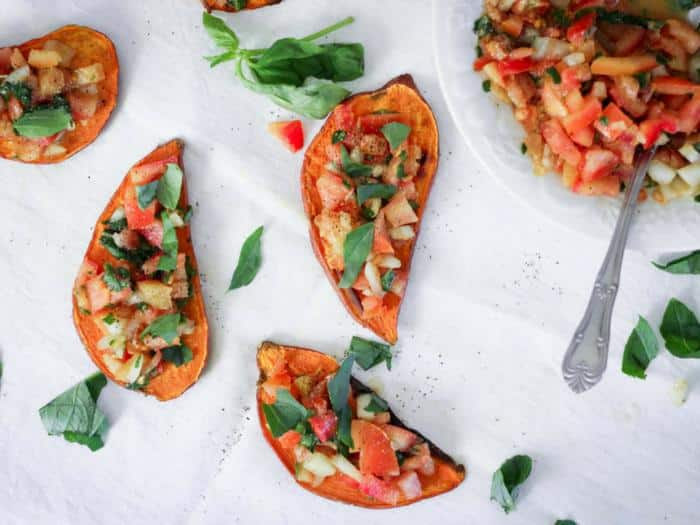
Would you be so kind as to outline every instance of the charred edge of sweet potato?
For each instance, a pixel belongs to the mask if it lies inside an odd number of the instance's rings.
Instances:
[[[336,477],[327,478],[320,486],[315,488],[296,480],[294,459],[287,454],[272,435],[267,427],[265,416],[262,409],[263,404],[260,394],[260,386],[267,378],[265,369],[267,364],[274,366],[276,359],[268,359],[267,353],[284,353],[286,358],[289,355],[296,355],[300,361],[309,365],[311,369],[326,369],[331,374],[339,368],[337,361],[332,357],[317,351],[303,348],[286,346],[266,341],[261,344],[257,353],[257,362],[260,373],[256,395],[259,422],[264,437],[279,459],[301,487],[319,496],[335,501],[372,509],[394,508],[409,505],[447,492],[455,488],[465,479],[466,471],[463,465],[458,464],[447,454],[420,433],[404,425],[390,408],[391,423],[413,432],[427,442],[440,472],[447,470],[451,479],[445,479],[443,484],[436,486],[432,483],[427,494],[418,499],[400,501],[396,506],[380,502],[363,494]],[[350,382],[356,392],[371,392],[373,391],[353,377]],[[316,365],[310,364],[316,361]]]
[[[149,382],[141,391],[162,401],[166,401],[180,396],[197,381],[205,365],[208,353],[208,323],[202,295],[198,266],[190,232],[190,225],[178,229],[177,233],[180,250],[186,253],[195,271],[191,279],[192,295],[182,312],[195,323],[195,333],[183,337],[183,342],[192,350],[193,360],[179,368],[168,362],[164,362],[164,371]],[[117,380],[100,358],[97,342],[103,336],[90,316],[83,316],[73,293],[73,320],[81,340],[93,362],[111,380],[122,387],[127,385]],[[108,261],[115,263],[116,259],[100,244],[99,240],[104,230],[103,221],[108,220],[121,201],[129,180],[129,171],[115,192],[96,223],[93,235],[87,250],[85,256],[101,265]],[[183,141],[173,140],[160,146],[132,167],[176,156],[184,173],[182,162]],[[183,178],[180,205],[185,207],[188,203],[186,178]]]
[[[243,10],[249,10],[256,9],[277,4],[278,4],[283,0],[248,0],[247,4]],[[228,12],[239,12],[235,8],[229,7],[223,8],[213,7],[211,0],[201,0],[202,3],[205,9],[209,12],[213,10]]]
[[[39,159],[31,161],[27,161],[11,157],[9,149],[3,147],[4,140],[0,139],[0,157],[30,164],[53,164],[61,162],[74,155],[95,141],[109,119],[117,103],[118,94],[119,68],[118,58],[114,44],[105,34],[87,27],[74,25],[67,25],[43,36],[29,41],[17,46],[25,56],[33,49],[41,48],[47,40],[58,40],[65,43],[75,49],[76,53],[71,65],[75,68],[87,66],[100,61],[104,66],[105,78],[99,86],[99,92],[102,103],[98,108],[94,116],[88,120],[86,125],[76,124],[75,130],[66,133],[62,144],[67,150],[65,154],[47,159]]]
[[[363,310],[358,296],[352,288],[342,289],[337,286],[343,274],[330,268],[323,252],[323,245],[317,228],[314,223],[314,219],[322,209],[318,202],[314,202],[316,176],[310,173],[314,160],[313,154],[316,147],[325,147],[333,131],[333,119],[338,108],[329,115],[321,130],[306,150],[301,176],[302,198],[306,214],[309,220],[309,226],[312,248],[325,273],[346,309],[356,321],[393,345],[398,339],[398,318],[403,298],[394,298],[393,304],[386,315],[369,319],[363,319]],[[424,213],[434,178],[437,172],[439,161],[439,132],[436,119],[430,106],[418,89],[411,74],[403,74],[393,79],[378,90],[355,94],[344,101],[341,105],[348,105],[364,97],[374,100],[380,99],[392,86],[402,86],[408,89],[407,96],[415,97],[426,113],[430,118],[433,135],[429,141],[434,153],[425,152],[421,163],[420,174],[416,179],[418,185],[421,179],[426,179],[419,191],[419,208],[416,213],[419,220],[415,226],[416,234],[406,258],[405,270],[410,281],[410,269]]]

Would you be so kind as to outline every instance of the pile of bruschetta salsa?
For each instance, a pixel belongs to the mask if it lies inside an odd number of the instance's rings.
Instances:
[[[650,166],[643,199],[650,193],[659,202],[700,193],[700,137],[697,133],[700,115],[700,34],[685,21],[674,19],[660,21],[613,10],[609,0],[579,0],[556,2],[545,0],[485,0],[485,13],[473,26],[478,37],[477,58],[473,67],[484,76],[484,89],[512,105],[515,117],[527,131],[522,150],[529,152],[538,173],[553,171],[561,174],[564,184],[575,192],[588,195],[618,195],[631,175],[636,149],[660,146]]]
[[[99,354],[105,366],[117,380],[132,388],[142,388],[154,377],[163,371],[164,352],[191,353],[184,345],[184,337],[194,332],[194,322],[182,313],[192,293],[191,277],[195,272],[188,257],[179,246],[177,232],[188,225],[192,208],[183,209],[179,206],[183,177],[177,157],[136,166],[129,171],[120,201],[108,221],[98,227],[100,257],[92,261],[88,252],[75,283],[74,292],[81,315],[90,317],[103,335],[98,344]],[[168,188],[162,191],[163,181],[169,181]]]
[[[98,85],[106,78],[103,64],[99,62],[79,68],[70,68],[77,50],[58,40],[47,40],[41,49],[31,49],[26,55],[18,48],[0,48],[0,140],[11,142],[15,158],[28,162],[45,161],[65,155],[67,149],[61,144],[65,134],[76,128],[76,124],[94,117],[100,103]]]
[[[327,148],[327,162],[324,173],[316,180],[316,187],[324,209],[314,220],[323,244],[326,261],[330,269],[342,272],[345,266],[344,245],[347,235],[362,224],[374,222],[374,234],[371,252],[352,287],[360,296],[364,318],[368,319],[382,314],[386,298],[390,293],[402,298],[408,276],[395,252],[397,246],[413,241],[416,235],[418,196],[414,180],[419,175],[423,153],[420,147],[411,141],[411,128],[402,123],[399,112],[384,111],[356,117],[348,106],[339,106],[334,115],[335,131]]]

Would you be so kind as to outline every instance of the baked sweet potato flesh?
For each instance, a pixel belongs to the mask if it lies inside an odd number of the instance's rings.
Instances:
[[[194,330],[189,334],[181,336],[181,342],[191,350],[193,360],[179,367],[172,363],[161,359],[159,372],[141,390],[148,395],[152,395],[162,401],[176,398],[197,381],[205,364],[208,350],[208,326],[195,253],[191,238],[189,223],[176,229],[180,253],[184,252],[193,271],[189,277],[190,295],[180,313],[194,323]],[[133,167],[127,175],[98,219],[85,258],[102,268],[108,263],[116,267],[125,263],[116,259],[99,241],[105,231],[106,225],[117,209],[124,206],[125,192],[130,183],[129,178],[131,173],[138,168],[160,162],[177,163],[182,169],[182,141],[174,140],[159,147]],[[99,342],[105,335],[99,321],[101,316],[85,312],[79,303],[78,295],[74,291],[73,298],[73,320],[79,335],[90,357],[105,375],[122,386],[128,386],[126,382],[118,380],[115,375],[105,363],[103,351],[99,349]],[[184,209],[188,207],[188,198],[185,178],[183,178],[179,204],[179,208]],[[140,270],[131,267],[133,272]]]
[[[215,10],[235,12],[240,10],[235,7],[235,2],[228,0],[202,0],[205,7],[208,11]],[[247,0],[243,9],[247,10],[260,8],[263,7],[280,3],[283,0]]]
[[[31,50],[42,50],[46,42],[57,41],[68,46],[76,52],[70,62],[69,69],[74,70],[100,63],[104,72],[104,79],[97,84],[98,104],[94,114],[88,119],[77,121],[73,130],[66,131],[60,142],[65,152],[48,157],[43,155],[35,158],[18,154],[18,147],[21,151],[21,137],[0,138],[0,157],[36,164],[48,164],[62,162],[87,146],[95,140],[107,122],[117,103],[118,91],[119,63],[114,45],[106,35],[88,27],[69,25],[58,29],[42,37],[27,42],[18,46],[8,46],[8,48],[19,48],[26,59]]]
[[[417,89],[411,75],[403,75],[396,78],[377,91],[353,95],[335,109],[306,152],[301,175],[302,196],[306,213],[310,222],[310,236],[314,251],[325,272],[348,311],[359,323],[375,332],[380,337],[393,344],[398,340],[397,323],[403,295],[388,293],[383,297],[379,314],[369,315],[362,304],[363,296],[352,288],[341,289],[339,285],[343,272],[329,266],[328,256],[316,220],[324,210],[323,200],[317,185],[319,178],[327,176],[329,163],[328,146],[332,144],[342,114],[348,111],[360,120],[364,116],[381,117],[388,112],[397,112],[394,120],[410,127],[409,143],[413,146],[419,146],[421,154],[417,174],[411,180],[415,185],[415,197],[412,203],[417,221],[410,225],[416,234],[412,239],[395,242],[393,248],[395,257],[401,261],[400,270],[407,280],[410,270],[412,255],[432,183],[437,170],[439,157],[439,138],[436,120],[429,106]]]
[[[407,498],[403,493],[396,502],[386,503],[365,494],[351,478],[338,472],[326,478],[318,485],[297,480],[302,487],[320,496],[337,501],[369,508],[388,508],[406,505],[450,491],[464,480],[466,473],[464,466],[458,464],[440,449],[418,432],[405,426],[389,408],[389,424],[404,429],[413,434],[429,449],[435,471],[430,475],[418,474],[422,490],[419,497]],[[331,357],[316,351],[264,342],[260,347],[257,354],[257,362],[260,373],[257,395],[258,414],[263,435],[292,476],[296,474],[297,459],[294,450],[284,446],[281,440],[274,438],[268,427],[262,405],[269,402],[266,382],[272,378],[273,382],[279,373],[281,361],[286,363],[286,371],[291,377],[293,384],[295,379],[306,376],[310,376],[320,381],[336,372],[340,365]],[[353,404],[357,395],[372,392],[369,388],[352,377],[351,381]]]

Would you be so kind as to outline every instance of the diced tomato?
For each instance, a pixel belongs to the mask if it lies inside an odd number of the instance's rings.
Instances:
[[[289,430],[277,439],[282,447],[287,450],[293,450],[301,441],[302,437],[300,433],[293,430]]]
[[[589,66],[586,64],[579,64],[579,65],[568,67],[564,69],[560,72],[561,82],[561,87],[566,91],[576,90],[580,89],[582,82],[585,82],[591,79],[591,74]]]
[[[153,246],[160,248],[162,247],[163,235],[163,225],[160,220],[156,219],[154,222],[146,227],[139,230],[139,233]]]
[[[688,54],[695,54],[700,48],[700,36],[694,27],[683,21],[675,19],[670,19],[666,21],[662,31],[667,33],[683,45]]]
[[[399,451],[406,451],[415,445],[417,441],[417,435],[410,431],[398,426],[388,424],[380,425],[380,427],[388,436],[391,442],[393,449]]]
[[[524,22],[520,16],[515,15],[509,17],[502,21],[500,25],[502,30],[506,33],[515,38],[519,37],[522,31]]]
[[[310,426],[320,441],[325,442],[334,437],[337,429],[338,417],[332,412],[328,412],[322,415],[314,415],[308,419]]]
[[[293,153],[295,153],[304,147],[304,132],[302,123],[299,119],[292,121],[282,121],[269,123],[267,128],[269,133],[270,133],[277,138]]]
[[[628,56],[638,48],[643,41],[646,33],[645,29],[639,26],[618,24],[616,25],[621,31],[621,35],[614,41],[614,54],[618,56]]]
[[[652,70],[658,66],[658,63],[655,56],[650,54],[620,57],[600,57],[594,60],[591,65],[591,72],[596,75],[618,76],[623,75],[632,75]]]
[[[407,457],[401,465],[401,469],[405,471],[417,471],[427,476],[432,476],[435,472],[435,464],[433,459],[430,454],[429,446],[425,443],[422,443],[412,448],[413,455]]]
[[[397,481],[397,484],[404,495],[406,499],[416,499],[422,495],[422,486],[417,474],[413,471],[409,471],[402,474]]]
[[[378,254],[394,254],[394,249],[389,236],[384,213],[384,210],[381,210],[375,219],[374,224],[374,235],[372,252]]]
[[[355,116],[352,110],[348,104],[341,104],[334,109],[333,116],[333,120],[336,130],[342,130],[346,132],[349,132],[355,128]]]
[[[642,122],[639,127],[639,131],[644,139],[643,145],[645,149],[649,149],[659,138],[663,132],[674,133],[677,131],[677,122],[673,119],[666,116],[659,117],[661,118],[648,119]]]
[[[581,129],[575,133],[571,135],[571,138],[575,143],[585,147],[589,147],[593,144],[594,136],[594,129],[590,125]]]
[[[584,195],[597,196],[609,196],[614,197],[620,194],[620,178],[614,175],[609,175],[592,181],[586,182],[580,179],[574,184],[573,191]]]
[[[370,474],[383,477],[386,476],[395,476],[399,474],[399,467],[397,459],[388,436],[381,428],[374,424],[363,420],[353,420],[351,424],[351,435],[356,449],[359,449],[360,454],[359,463],[359,469],[364,474]]]
[[[130,184],[125,190],[124,197],[124,209],[129,229],[141,230],[149,227],[154,223],[155,219],[157,203],[155,199],[146,209],[141,209],[138,202],[136,187]]]
[[[133,292],[130,287],[126,287],[119,291],[111,291],[109,300],[110,304],[118,304],[127,301],[131,296]]]
[[[579,150],[567,135],[559,122],[554,119],[542,123],[542,134],[544,139],[551,149],[553,153],[560,156],[570,164],[574,165],[578,165],[581,159],[581,154]]]
[[[570,112],[575,112],[580,111],[583,107],[585,103],[584,99],[579,90],[575,89],[568,93],[565,100],[567,109]]]
[[[102,275],[91,278],[85,283],[86,291],[92,314],[100,311],[110,303],[110,291],[102,278]]]
[[[178,156],[173,156],[165,159],[142,164],[131,169],[129,173],[130,179],[132,184],[138,186],[152,182],[160,177],[165,171],[168,164],[178,164]]]
[[[474,71],[480,72],[487,64],[494,61],[494,59],[488,56],[484,55],[484,56],[479,57],[474,61],[473,66]]]
[[[97,93],[83,93],[79,91],[73,90],[68,92],[66,97],[71,109],[73,119],[77,121],[89,119],[95,115],[99,101],[99,97]]]
[[[611,174],[619,162],[618,156],[611,151],[599,148],[591,148],[586,151],[580,169],[581,178],[583,182],[589,182],[598,178]]]
[[[647,110],[646,104],[637,98],[638,84],[636,80],[631,77],[622,76],[615,78],[615,83],[609,87],[609,92],[614,101],[623,109],[628,113],[634,117],[641,117]],[[636,83],[636,90],[626,85]]]
[[[12,121],[19,119],[23,115],[24,111],[23,107],[19,100],[15,97],[11,96],[8,101],[8,112],[9,116]]]
[[[359,117],[359,126],[364,133],[379,133],[382,127],[388,123],[402,121],[400,113],[371,113]]]
[[[633,121],[612,101],[606,107],[602,115],[594,124],[595,129],[606,139],[611,141],[615,140],[633,125]]]
[[[590,12],[572,23],[567,30],[566,36],[567,40],[577,46],[582,44],[594,24],[596,16],[596,12]]]
[[[530,57],[525,57],[523,58],[507,58],[498,62],[497,64],[499,73],[503,76],[514,75],[531,71],[538,67],[538,63]]]
[[[605,143],[605,147],[616,154],[618,156],[622,163],[629,165],[633,163],[635,151],[638,141],[638,127],[633,125],[628,129],[614,141]]]
[[[584,99],[584,104],[581,109],[564,117],[561,121],[568,134],[573,135],[582,129],[587,127],[597,120],[602,115],[602,107],[600,101],[594,97],[589,96]]]
[[[700,94],[696,93],[691,99],[683,105],[679,111],[678,131],[686,133],[692,133],[700,123]]]
[[[338,175],[326,172],[319,177],[316,182],[316,187],[323,207],[333,211],[340,209],[352,196],[354,192],[353,188],[346,186],[342,177]]]
[[[76,281],[76,286],[82,286],[89,280],[97,275],[99,269],[97,264],[86,258],[82,262]]]
[[[571,12],[575,13],[580,10],[587,8],[596,7],[601,7],[606,4],[606,0],[574,0],[569,7]]]
[[[371,475],[364,475],[360,487],[361,492],[383,503],[390,505],[397,505],[400,495],[399,490],[389,483]]]
[[[680,95],[700,93],[700,84],[697,84],[687,79],[678,77],[666,76],[662,77],[657,77],[652,80],[651,87],[657,93],[671,95]]]

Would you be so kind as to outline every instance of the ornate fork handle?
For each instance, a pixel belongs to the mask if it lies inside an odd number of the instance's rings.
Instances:
[[[591,388],[600,381],[607,365],[610,336],[610,330],[613,308],[619,285],[621,268],[630,226],[647,169],[648,163],[655,153],[655,146],[641,155],[638,159],[635,173],[625,195],[613,236],[605,258],[597,276],[586,310],[563,359],[562,369],[564,380],[575,393],[581,393]]]

